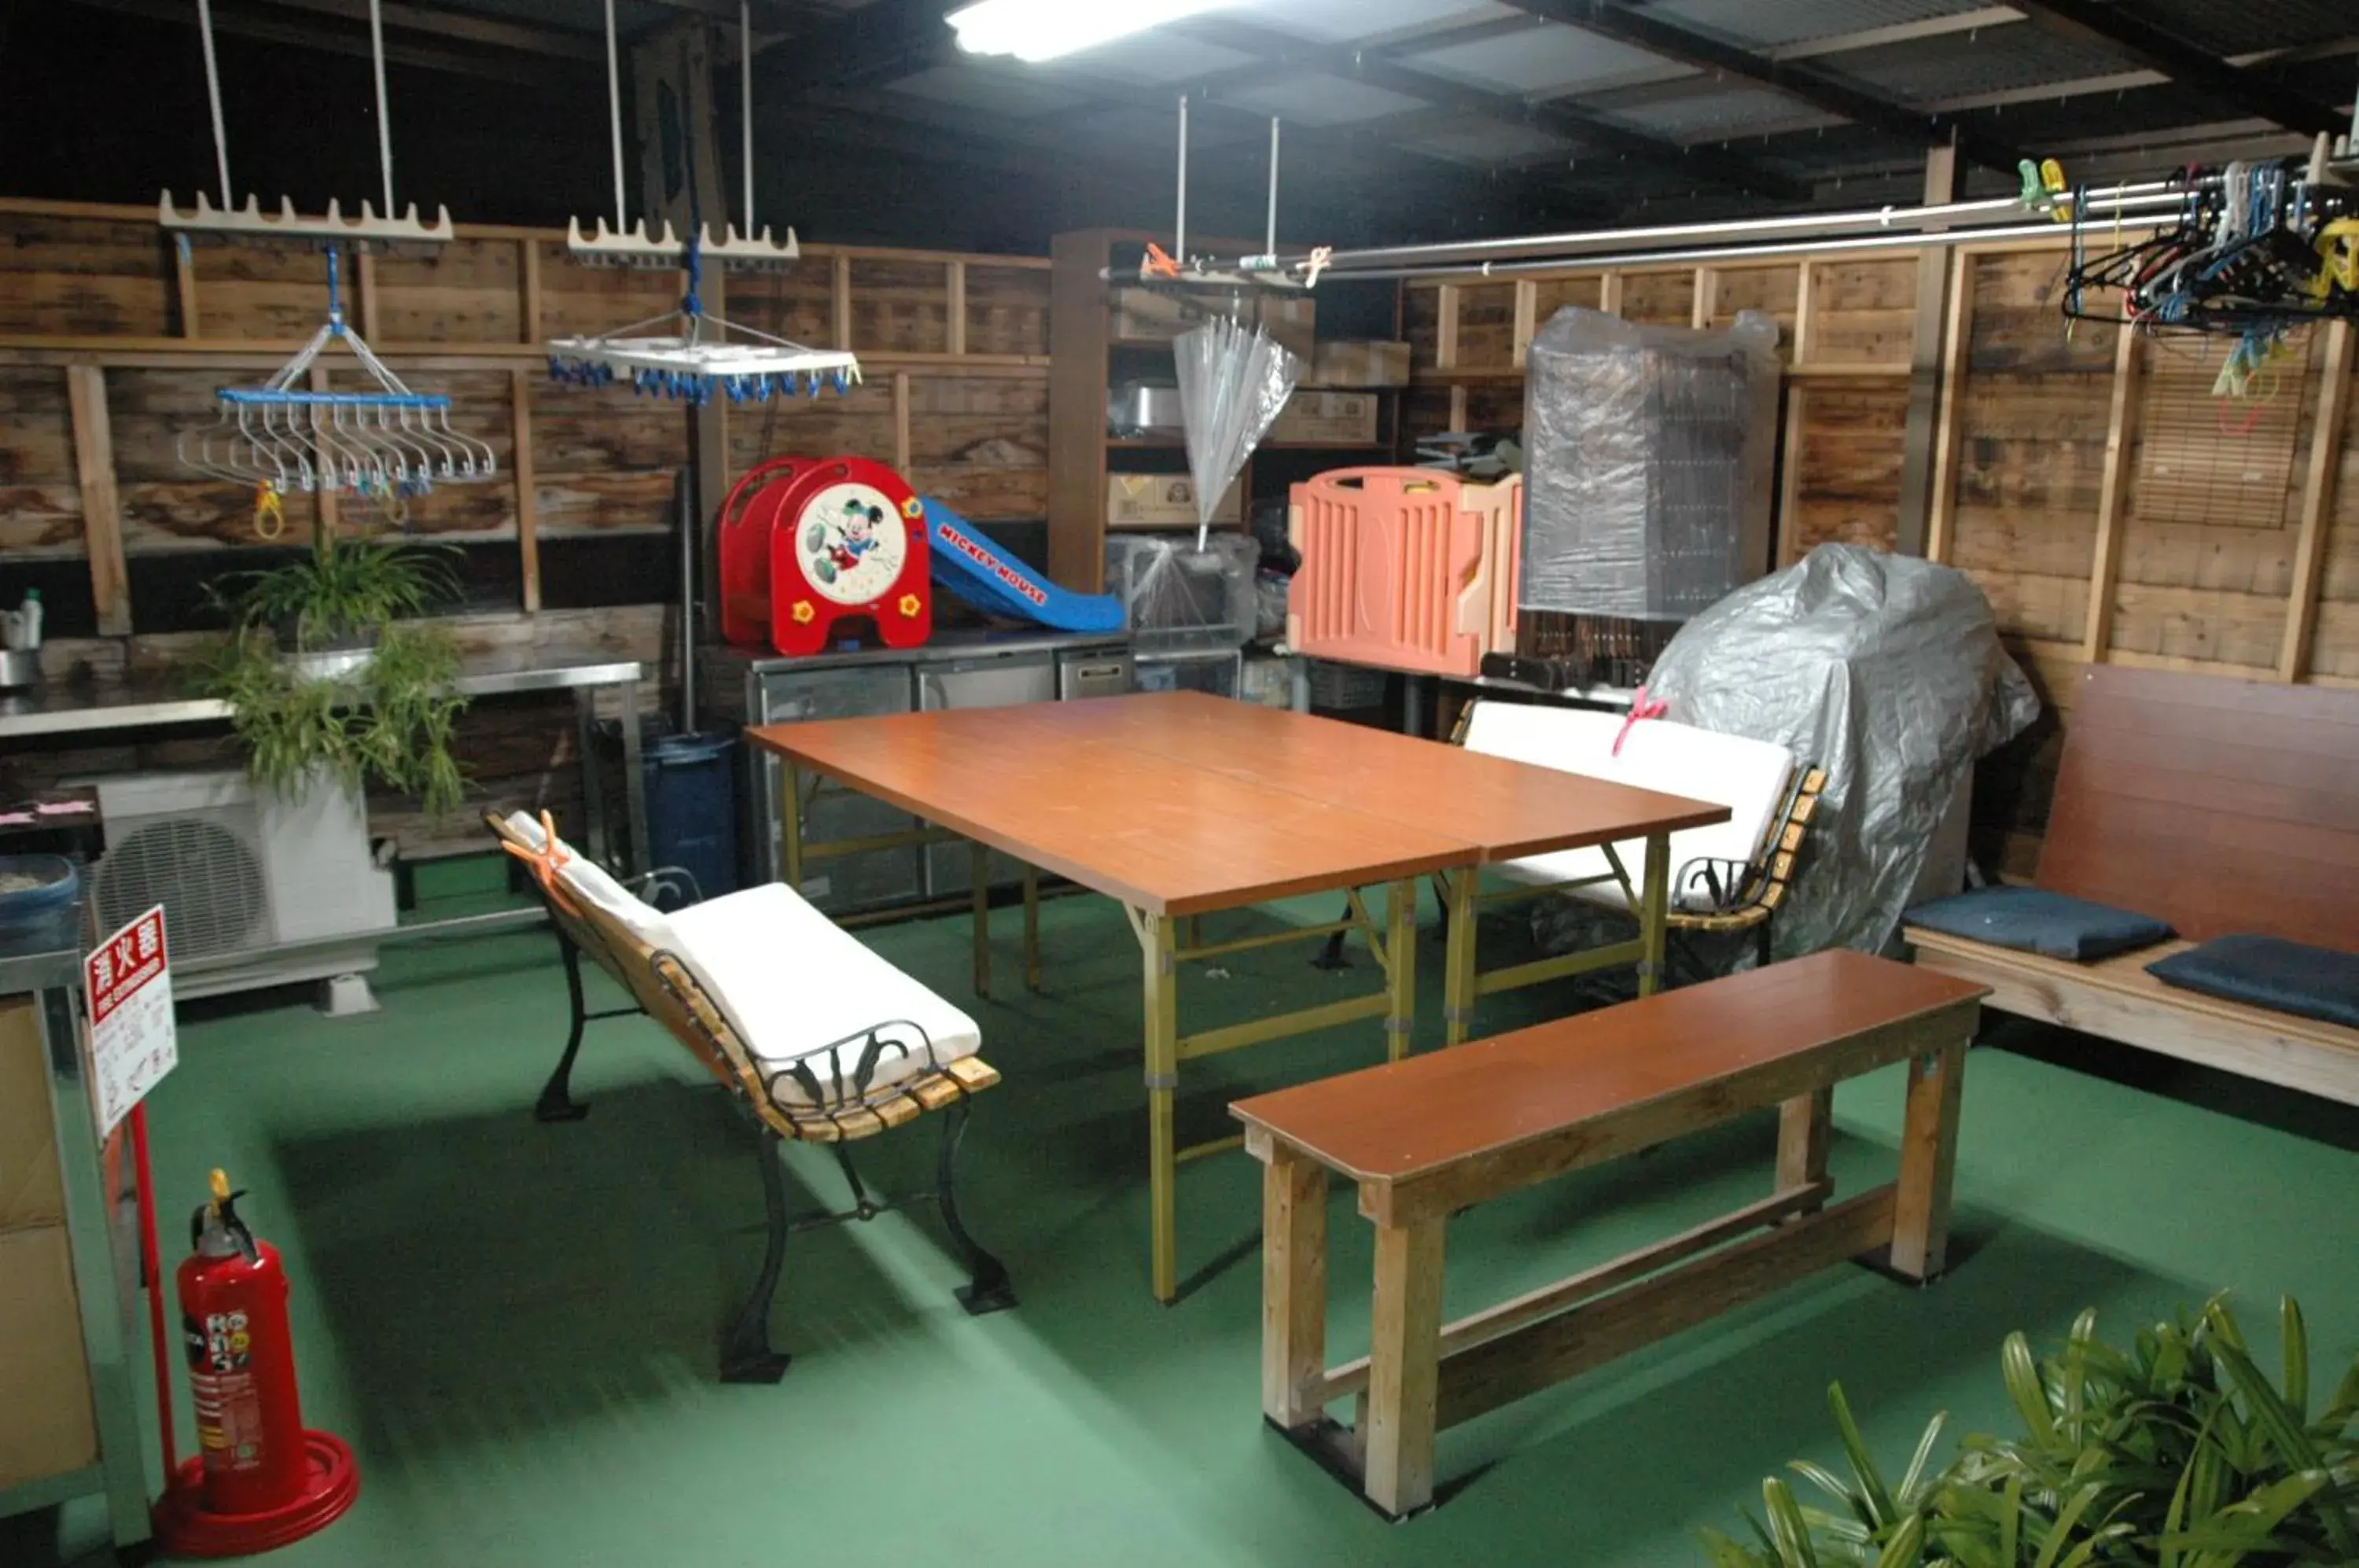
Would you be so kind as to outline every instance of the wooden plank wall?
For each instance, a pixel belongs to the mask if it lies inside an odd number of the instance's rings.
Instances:
[[[168,557],[210,578],[257,546],[251,494],[190,472],[175,452],[179,434],[215,418],[215,387],[261,380],[305,342],[325,316],[324,258],[310,247],[175,242],[145,209],[0,200],[0,592],[13,561],[87,561],[103,637],[51,641],[46,659],[54,679],[167,683],[201,640],[138,621],[126,567]],[[527,647],[552,663],[607,656],[664,661],[663,585],[649,584],[648,604],[564,612],[541,608],[543,556],[573,541],[669,533],[675,473],[690,461],[689,417],[676,405],[549,381],[543,339],[608,331],[677,305],[673,275],[574,266],[558,231],[462,224],[457,240],[430,253],[342,258],[346,314],[386,362],[413,385],[454,397],[453,424],[492,444],[502,472],[491,484],[442,486],[404,506],[405,526],[441,539],[517,550],[518,602],[506,612],[451,618],[470,648]],[[1035,520],[1045,515],[1049,277],[1047,259],[812,246],[791,271],[707,278],[708,309],[777,335],[857,350],[868,379],[849,395],[732,407],[723,415],[729,475],[773,454],[854,452],[903,465],[913,484],[983,522]],[[484,803],[565,805],[571,799],[570,703],[489,707],[468,721],[462,751]],[[229,764],[219,739],[182,738],[119,753],[53,751],[0,761],[0,786],[163,757]],[[404,802],[377,801],[373,815],[409,850],[435,847]],[[346,531],[386,524],[382,512],[346,498],[332,518]],[[288,538],[304,539],[316,514],[308,497],[287,498]],[[361,384],[349,355],[331,348],[326,387]]]
[[[1919,301],[1917,253],[1706,267],[1589,269],[1504,281],[1473,278],[1411,282],[1403,311],[1416,365],[1403,416],[1408,435],[1522,424],[1523,365],[1530,335],[1564,304],[1607,310],[1636,321],[1723,325],[1744,308],[1777,318],[1787,374],[1777,528],[1781,562],[1831,539],[1893,549],[1900,498],[1912,346],[1919,309],[1940,310],[1943,333],[1928,554],[1964,571],[1987,593],[2006,642],[2052,706],[2033,732],[1986,761],[1976,780],[1977,853],[2009,875],[2027,876],[2037,860],[2076,674],[2090,659],[2258,679],[2359,687],[2359,412],[2347,331],[2317,330],[2244,401],[2212,397],[2223,344],[2124,336],[2107,322],[2065,323],[2060,310],[2066,256],[2060,241],[1960,245],[1949,299]]]

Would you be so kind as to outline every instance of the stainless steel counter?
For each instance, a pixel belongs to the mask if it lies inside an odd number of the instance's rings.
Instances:
[[[101,689],[69,682],[49,684],[0,700],[0,738],[223,721],[231,715],[229,704],[216,700],[187,696],[157,687]],[[625,684],[645,679],[644,666],[633,660],[546,669],[519,659],[488,659],[466,663],[457,686],[469,697],[492,697]]]
[[[496,654],[471,659],[463,665],[456,688],[468,698],[496,698],[566,691],[576,692],[578,736],[592,854],[620,869],[633,868],[647,843],[637,684],[648,676],[645,665],[633,659],[563,666],[544,666],[523,655]],[[0,741],[221,722],[232,716],[229,703],[157,687],[103,688],[60,681],[0,699]],[[594,691],[618,687],[630,857],[620,855],[606,824],[603,793],[597,787],[593,767]]]

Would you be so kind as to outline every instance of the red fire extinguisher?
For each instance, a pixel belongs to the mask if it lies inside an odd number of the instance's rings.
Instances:
[[[229,1555],[266,1550],[309,1534],[341,1515],[357,1494],[358,1477],[349,1451],[334,1437],[303,1428],[290,1334],[288,1279],[277,1249],[255,1237],[235,1212],[236,1199],[223,1171],[211,1173],[212,1201],[195,1210],[190,1225],[192,1251],[177,1269],[177,1290],[200,1454],[174,1475],[156,1520],[166,1548],[191,1555]]]
[[[307,1479],[303,1432],[288,1316],[288,1286],[277,1250],[256,1238],[234,1212],[235,1199],[222,1171],[212,1172],[212,1199],[191,1215],[191,1253],[178,1267],[177,1283],[207,1503],[212,1511],[242,1514],[275,1511],[299,1497]]]

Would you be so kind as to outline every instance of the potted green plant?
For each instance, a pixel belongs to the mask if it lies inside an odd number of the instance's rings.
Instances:
[[[1833,1505],[1804,1504],[1781,1476],[1763,1482],[1766,1519],[1749,1517],[1750,1542],[1706,1530],[1699,1537],[1714,1568],[2085,1568],[2094,1564],[2203,1568],[2268,1564],[2359,1563],[2359,1360],[2329,1389],[2313,1386],[2304,1318],[2290,1299],[2281,1306],[2280,1374],[2264,1372],[2223,1299],[2213,1299],[2201,1312],[2155,1323],[2121,1347],[2098,1340],[2093,1312],[2081,1315],[2058,1356],[2038,1358],[2020,1332],[2007,1337],[2001,1355],[2003,1383],[2024,1427],[2019,1436],[1970,1435],[1945,1466],[1931,1465],[1944,1420],[1936,1416],[1896,1485],[1871,1458],[1838,1384],[1829,1394],[1850,1477],[1802,1460],[1788,1466]]]
[[[287,566],[229,579],[215,593],[232,625],[228,638],[199,674],[200,691],[228,704],[254,779],[285,794],[298,797],[323,774],[362,787],[374,783],[419,798],[429,814],[440,816],[462,804],[464,777],[449,747],[457,718],[467,703],[455,689],[460,661],[456,643],[444,629],[408,621],[454,595],[455,582],[439,549],[374,538],[340,538],[333,528],[316,528],[310,550]]]

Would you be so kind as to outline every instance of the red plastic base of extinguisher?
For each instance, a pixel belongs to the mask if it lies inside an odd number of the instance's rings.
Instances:
[[[201,1459],[187,1460],[151,1514],[158,1542],[168,1554],[199,1558],[218,1558],[255,1554],[287,1545],[321,1530],[347,1511],[358,1495],[361,1480],[354,1458],[344,1442],[324,1432],[305,1432],[309,1474],[304,1492],[294,1502],[277,1509],[254,1514],[225,1514],[208,1511],[203,1500]]]

